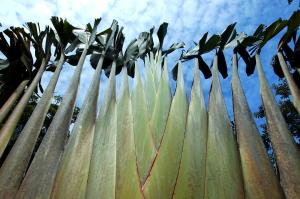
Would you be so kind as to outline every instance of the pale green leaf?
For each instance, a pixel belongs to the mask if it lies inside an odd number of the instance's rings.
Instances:
[[[117,63],[113,62],[112,70],[110,74],[109,83],[104,96],[104,100],[97,119],[95,128],[94,139],[92,150],[90,166],[88,179],[86,191],[86,199],[92,199],[97,198],[100,196],[106,199],[115,198],[116,170],[116,150],[117,122],[116,108],[115,85],[115,76],[116,64]]]
[[[135,147],[136,152],[137,164],[139,170],[139,174],[141,182],[144,183],[152,164],[152,162],[156,153],[155,146],[153,140],[147,112],[147,106],[144,92],[139,70],[137,64],[135,67],[135,77],[133,89],[132,94],[132,103],[133,125],[134,134],[136,149]],[[146,76],[149,75],[147,72],[146,70]]]
[[[174,97],[172,103],[169,116],[161,145],[158,153],[149,176],[146,181],[143,187],[145,198],[147,199],[162,198],[160,199],[172,198],[173,193],[179,169],[183,145],[185,131],[186,121],[188,106],[181,68],[181,62],[178,68],[178,78],[176,92]]]
[[[260,55],[256,53],[256,63],[259,77],[260,85],[260,91],[262,98],[266,114],[269,135],[270,135],[272,145],[276,158],[276,160],[280,174],[280,183],[283,188],[286,198],[297,198],[300,194],[300,151],[295,143],[291,134],[278,106],[277,105],[273,95],[269,87],[263,71],[260,59]]]
[[[212,84],[209,97],[208,120],[208,133],[207,148],[206,171],[206,183],[205,198],[227,199],[238,198],[244,198],[242,174],[238,150],[237,144],[231,127],[222,92],[218,76],[218,63],[217,56],[214,57]]]
[[[235,127],[238,140],[244,181],[245,197],[247,198],[251,198],[254,196],[257,198],[271,198],[277,199],[284,198],[284,196],[278,180],[274,172],[265,148],[261,139],[259,133],[245,97],[244,92],[242,88],[237,69],[237,58],[236,54],[233,55],[232,86],[232,93],[233,99]]]
[[[204,198],[205,178],[206,149],[207,135],[207,112],[205,106],[204,97],[200,85],[199,70],[198,61],[196,60],[194,71],[194,79],[191,92],[191,100],[189,106],[188,118],[186,128],[186,133],[184,143],[180,168],[178,178],[175,189],[173,197],[174,199],[193,198]]]

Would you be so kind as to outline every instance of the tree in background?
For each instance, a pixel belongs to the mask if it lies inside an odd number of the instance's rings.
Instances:
[[[300,116],[295,108],[291,99],[291,94],[286,80],[281,78],[280,78],[278,82],[278,83],[272,85],[272,89],[275,91],[275,95],[279,97],[279,99],[278,104],[286,122],[287,122],[289,130],[296,141],[296,142],[300,147]],[[268,133],[267,125],[268,124],[264,123],[260,125],[260,126],[262,130],[262,134],[261,135],[264,143],[268,151],[272,150],[271,149],[271,145],[270,140]],[[265,118],[265,113],[264,106],[260,105],[257,112],[253,113],[256,118]]]

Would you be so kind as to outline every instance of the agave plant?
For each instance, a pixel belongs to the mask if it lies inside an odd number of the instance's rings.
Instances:
[[[287,21],[279,19],[268,27],[260,25],[251,37],[244,33],[236,34],[235,23],[230,25],[219,35],[213,35],[208,39],[208,33],[204,34],[195,47],[183,52],[173,71],[173,75],[177,78],[175,95],[171,94],[167,55],[175,50],[184,46],[182,42],[172,44],[167,50],[163,45],[167,31],[168,23],[162,23],[157,32],[159,43],[154,45],[153,39],[154,27],[148,32],[142,32],[124,48],[124,40],[123,27],[119,27],[118,22],[114,20],[110,27],[98,33],[97,28],[101,19],[96,19],[93,26],[89,23],[84,30],[74,27],[65,20],[53,17],[52,22],[55,30],[40,31],[37,25],[31,23],[27,24],[29,33],[19,30],[27,42],[32,42],[37,51],[34,56],[39,59],[31,69],[37,69],[28,89],[31,94],[25,93],[16,108],[26,105],[26,96],[32,94],[37,87],[40,80],[40,68],[55,71],[38,104],[0,170],[0,197],[6,198],[164,198],[296,198],[299,194],[300,164],[299,151],[294,143],[267,83],[260,61],[260,52],[268,41],[286,27],[289,27],[279,46],[283,47],[295,35],[297,17],[297,13]],[[278,180],[272,169],[247,103],[238,74],[238,55],[245,61],[247,74],[252,74],[256,66],[258,72],[262,99],[266,112],[268,125],[280,175]],[[49,106],[64,61],[76,66],[68,89],[42,142],[32,160],[30,160],[35,143]],[[95,71],[78,117],[70,134],[69,127],[76,100],[84,60],[91,53],[90,63]],[[223,50],[233,48],[232,67],[232,95],[234,110],[235,129],[232,128],[222,92],[219,76],[227,77],[227,66]],[[197,57],[194,68],[194,78],[190,95],[191,99],[188,103],[181,63]],[[199,68],[206,78],[212,76],[212,85],[209,93],[208,108],[206,108],[199,75]],[[109,79],[102,103],[98,113],[98,99],[101,73],[102,69]],[[212,68],[210,69],[201,56],[215,49]],[[55,46],[55,62],[47,67],[50,52],[49,47],[52,42]],[[0,137],[0,146],[5,150],[6,142],[11,134],[1,132]],[[284,74],[288,79],[284,57],[278,52],[278,59],[283,69]],[[116,76],[121,72],[121,87],[118,96],[116,90]],[[140,73],[137,60],[141,58],[144,62],[144,76]],[[131,91],[129,88],[128,75],[135,79]],[[6,68],[10,60],[0,61],[0,65]],[[46,36],[46,48],[41,44]],[[10,116],[16,117],[14,111]],[[266,188],[271,189],[271,194]]]

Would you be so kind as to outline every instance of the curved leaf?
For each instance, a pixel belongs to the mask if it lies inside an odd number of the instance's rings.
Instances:
[[[280,183],[283,188],[286,198],[297,198],[300,194],[300,158],[299,160],[300,154],[299,148],[296,145],[288,129],[288,127],[285,121],[270,89],[268,86],[262,67],[259,54],[255,55],[260,84],[260,92],[262,97],[263,103],[265,110],[267,119],[268,131],[270,136],[273,149],[275,154],[278,167],[280,175]]]
[[[191,98],[189,106],[185,137],[180,168],[176,185],[175,190],[173,196],[174,199],[191,198],[204,198],[205,189],[205,175],[206,153],[207,131],[207,111],[206,111],[204,98],[200,84],[199,72],[198,71],[199,66],[196,59],[194,70],[194,79],[191,92]]]
[[[213,66],[213,75],[212,84],[209,97],[208,120],[208,131],[207,150],[206,169],[205,198],[244,198],[244,194],[241,168],[237,145],[230,123],[219,80],[218,75],[218,59],[215,55]]]
[[[146,199],[159,198],[171,198],[173,194],[179,169],[182,153],[183,143],[184,139],[186,122],[188,107],[181,66],[179,63],[179,69],[177,85],[176,91],[172,103],[166,127],[160,149],[150,172],[151,173],[143,186],[144,194]],[[176,139],[172,138],[176,137]]]
[[[244,94],[239,77],[237,67],[237,57],[234,53],[232,60],[232,93],[234,112],[234,116],[235,126],[239,147],[242,168],[244,181],[245,194],[245,198],[250,198],[254,197],[261,198],[270,198],[279,199],[284,198],[283,192],[280,186],[278,179],[274,172],[265,149],[254,120],[251,112],[247,103],[246,98]]]

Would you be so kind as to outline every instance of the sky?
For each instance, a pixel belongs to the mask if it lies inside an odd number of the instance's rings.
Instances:
[[[2,29],[9,26],[20,26],[29,21],[38,22],[42,25],[50,24],[50,16],[57,16],[66,18],[75,26],[82,27],[89,22],[93,22],[94,18],[101,17],[100,29],[110,26],[113,19],[118,20],[120,25],[124,27],[124,32],[126,37],[125,44],[137,37],[140,32],[147,31],[153,26],[157,29],[162,22],[169,23],[168,33],[165,40],[165,47],[169,47],[172,43],[182,41],[186,43],[186,49],[193,47],[193,41],[198,42],[204,33],[208,31],[210,35],[221,33],[230,23],[237,22],[237,32],[245,32],[251,35],[259,24],[269,25],[279,17],[286,19],[298,8],[299,2],[296,0],[289,6],[286,0],[171,0],[141,0],[137,1],[131,0],[56,0],[1,0],[0,21],[3,25]],[[258,107],[261,102],[260,98],[257,71],[252,75],[247,77],[245,73],[245,67],[242,61],[240,61],[239,68],[239,72],[245,92],[251,111],[257,111]],[[268,80],[271,85],[279,79],[273,72],[270,65],[272,55],[276,54],[276,47],[279,36],[267,44],[262,51],[261,56],[264,69]],[[225,53],[230,76],[224,79],[220,76],[223,92],[230,118],[232,118],[231,77],[231,50],[227,50]],[[77,105],[80,106],[82,102],[94,71],[89,65],[88,59],[84,66],[81,80]],[[75,68],[66,64],[63,70],[56,89],[55,93],[63,96],[67,88],[68,83]],[[189,93],[193,76],[193,67],[194,61],[184,63],[183,67],[185,84]],[[201,74],[201,84],[207,103],[211,80],[205,80]],[[175,53],[169,56],[168,62],[170,71],[175,64],[175,60],[178,59],[179,53]],[[106,78],[102,75],[100,93],[103,93],[106,86]],[[213,54],[209,54],[204,57],[208,64],[212,63]],[[46,74],[43,78],[44,87],[50,79],[51,74]],[[175,81],[171,81],[172,90],[174,90]],[[264,122],[257,119],[258,123]]]

